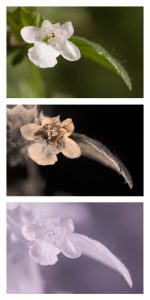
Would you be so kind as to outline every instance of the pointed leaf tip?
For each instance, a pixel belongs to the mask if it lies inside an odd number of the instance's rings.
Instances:
[[[75,133],[73,133],[72,138],[76,141],[79,146],[81,150],[81,154],[84,156],[97,161],[98,162],[112,169],[122,176],[125,180],[125,181],[132,190],[133,184],[132,178],[130,174],[130,173],[126,167],[117,156],[116,156],[104,145],[101,142],[91,138],[83,134]]]
[[[133,285],[133,284],[131,276],[129,271],[125,265],[105,246],[101,243],[84,235],[75,233],[72,237],[75,242],[80,246],[82,254],[86,255],[109,267],[115,270],[122,275],[125,280],[128,284],[131,289]]]
[[[110,54],[105,48],[98,44],[90,41],[87,39],[77,36],[73,36],[70,40],[80,49],[81,55],[82,56],[96,62],[98,64],[106,68],[111,70],[119,76],[124,82],[130,91],[132,90],[132,83],[129,74],[119,61]]]

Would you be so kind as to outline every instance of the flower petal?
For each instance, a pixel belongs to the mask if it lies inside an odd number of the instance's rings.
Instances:
[[[60,53],[51,46],[46,44],[47,43],[41,42],[34,44],[34,47],[33,47],[28,50],[28,54],[29,58],[33,64],[34,63],[37,66],[41,68],[50,68],[54,67],[57,63],[56,57],[58,57]]]
[[[51,150],[50,145],[49,148],[46,143],[42,142],[44,143],[37,143],[33,144],[28,147],[28,153],[30,158],[38,164],[41,165],[53,165],[57,161],[57,157],[56,154],[50,152],[55,152],[53,148],[52,149]],[[57,151],[56,152],[57,154]]]
[[[73,158],[71,159],[79,157],[81,155],[81,151],[79,147],[76,142],[75,142],[71,139],[67,137],[64,137],[63,142],[64,140],[65,145],[63,149],[61,151],[63,154],[64,155],[69,158]]]
[[[28,43],[32,43],[39,42],[42,40],[41,37],[41,29],[33,26],[26,26],[22,28],[21,31],[21,35],[24,41]]]
[[[60,28],[60,24],[58,23],[53,24],[48,20],[44,20],[42,24],[41,30],[47,34],[47,35],[52,31],[57,29]]]
[[[34,133],[40,129],[42,127],[34,123],[29,123],[31,124],[27,124],[20,127],[20,130],[22,135],[26,140],[30,140],[31,141],[35,140],[35,138]]]
[[[81,249],[82,253],[108,266],[120,273],[124,278],[126,280],[130,287],[133,285],[131,276],[128,270],[124,264],[111,252],[108,248],[98,241],[92,239],[84,235],[75,233],[69,236],[72,236],[70,237],[71,241],[77,244],[78,244]]]
[[[60,252],[55,246],[48,242],[44,240],[40,240],[32,243],[29,247],[29,254],[32,259],[37,263],[41,265],[54,265],[58,260],[57,256]]]
[[[66,60],[73,61],[79,60],[81,56],[80,51],[76,45],[75,45],[71,42],[67,40],[66,39],[65,43],[63,51],[62,49],[60,53]]]
[[[79,244],[74,243],[67,238],[68,239],[64,241],[64,242],[59,249],[60,249],[63,254],[67,257],[72,259],[77,258],[81,256],[81,250],[79,246],[77,245]]]
[[[49,117],[45,117],[45,115],[41,122],[42,124],[42,126],[44,126],[48,124],[52,124],[53,123],[53,119]]]
[[[46,218],[42,219],[41,218],[41,223],[46,229],[46,230],[54,228],[56,226],[60,225],[61,223],[61,221],[59,217],[51,217],[49,218],[44,219]]]
[[[25,238],[30,241],[33,241],[37,239],[38,233],[40,231],[41,227],[39,225],[33,224],[28,224],[24,225],[21,229],[21,231],[24,237]]]
[[[65,136],[70,136],[74,130],[74,125],[71,118],[69,118],[65,120],[61,123],[61,127],[65,128],[67,130],[67,134],[66,132]]]
[[[44,20],[42,23],[41,29],[47,32],[47,33],[53,29],[53,24],[48,20]]]
[[[63,28],[65,38],[68,39],[73,35],[74,31],[73,25],[72,22],[68,21],[69,22],[65,22],[61,27],[62,30]]]
[[[73,219],[67,219],[63,221],[62,221],[61,225],[67,229],[68,233],[70,233],[74,232],[75,226],[74,228],[74,224],[72,220]]]
[[[60,115],[59,115],[55,117],[45,117],[45,116],[41,118],[41,122],[42,126],[49,124],[51,124],[55,122],[60,121]]]

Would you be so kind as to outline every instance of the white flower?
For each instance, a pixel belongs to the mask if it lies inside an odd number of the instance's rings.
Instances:
[[[24,41],[28,43],[34,44],[34,46],[28,50],[28,55],[30,60],[37,66],[41,68],[50,68],[54,67],[57,63],[57,59],[56,59],[59,55],[63,56],[66,60],[73,61],[79,60],[81,56],[80,52],[76,45],[67,40],[74,34],[74,30],[72,22],[66,22],[62,25],[58,24],[60,23],[52,24],[49,20],[44,20],[42,24],[41,29],[33,26],[26,26],[21,29],[21,35]]]
[[[29,254],[32,259],[37,263],[41,265],[51,265],[55,264],[58,260],[57,256],[61,251],[67,258],[76,258],[81,255],[81,251],[79,247],[76,243],[71,241],[71,238],[73,234],[74,229],[74,225],[71,219],[68,219],[62,222],[61,222],[59,218],[49,218],[51,219],[41,220],[35,224],[27,224],[22,227],[22,233],[25,238],[30,241],[29,250]]]

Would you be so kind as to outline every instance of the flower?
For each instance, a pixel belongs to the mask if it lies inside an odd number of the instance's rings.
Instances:
[[[36,263],[42,265],[54,265],[58,260],[58,256],[61,252],[67,257],[73,259],[78,258],[82,255],[85,255],[113,269],[122,275],[131,288],[132,286],[132,279],[128,269],[107,247],[100,242],[89,237],[75,232],[74,223],[70,217],[62,220],[58,217],[60,210],[54,204],[32,203],[14,203],[7,203],[7,222],[8,238],[7,242],[8,248],[8,256],[15,261],[22,261],[26,255],[26,251],[28,250],[29,257]],[[52,206],[55,206],[56,214],[51,213]],[[64,209],[64,203],[62,205]]]
[[[32,63],[41,68],[50,68],[54,67],[57,63],[57,59],[56,59],[59,55],[63,56],[66,60],[73,61],[79,60],[81,56],[80,52],[76,45],[67,40],[74,34],[74,30],[72,22],[65,22],[62,26],[58,23],[54,24],[47,20],[44,20],[42,24],[41,29],[33,26],[26,26],[21,29],[21,35],[24,41],[28,43],[34,44],[34,46],[28,50],[28,56]]]
[[[71,238],[73,234],[74,229],[74,225],[71,219],[69,219],[62,221],[58,218],[52,218],[46,219],[41,220],[35,224],[31,223],[23,226],[22,231],[23,236],[30,242],[29,249],[29,254],[32,259],[37,263],[41,265],[51,265],[55,264],[58,260],[57,256],[61,251],[67,258],[76,258],[81,255],[81,251],[79,247],[76,243],[71,241]]]
[[[34,123],[30,123],[20,127],[21,134],[26,140],[31,141],[35,141],[28,148],[28,153],[30,158],[38,164],[41,165],[54,165],[57,160],[57,154],[61,152],[62,154],[71,159],[79,157],[81,153],[80,149],[76,142],[69,138],[74,130],[74,125],[71,119],[67,119],[61,122],[59,116],[55,117],[56,118],[43,117],[41,121],[41,126]]]
[[[72,259],[79,258],[82,254],[86,255],[111,268],[115,270],[122,275],[131,288],[132,286],[132,279],[130,274],[128,270],[124,264],[105,246],[101,243],[82,234],[74,233],[74,225],[71,219],[67,219],[62,221],[58,218],[42,218],[34,222],[26,224],[22,226],[21,231],[23,236],[29,243],[28,252],[30,257],[37,263],[41,265],[54,265],[58,260],[58,254],[63,253],[67,257]]]

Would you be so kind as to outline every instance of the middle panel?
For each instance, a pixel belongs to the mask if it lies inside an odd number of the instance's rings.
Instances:
[[[67,196],[143,196],[143,105],[45,105],[41,106],[25,105],[7,106],[7,122],[8,134],[7,139],[8,143],[7,148],[8,157],[7,186],[7,195],[14,196],[32,196],[36,195]]]

